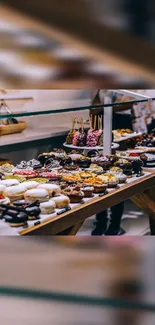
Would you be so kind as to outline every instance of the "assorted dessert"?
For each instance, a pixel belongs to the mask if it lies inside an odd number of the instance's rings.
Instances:
[[[87,147],[103,147],[104,134],[103,129],[103,117],[98,117],[98,122],[97,120],[97,116],[95,116],[93,120],[91,116],[90,119],[90,124],[89,129],[84,129],[84,125],[83,118],[81,118],[81,120],[78,125],[75,117],[72,121],[72,127],[68,134],[66,138],[66,144],[69,145],[76,147],[82,147],[80,148]],[[122,138],[126,138],[130,136],[136,137],[136,133],[129,129],[118,129],[112,131],[112,141],[116,141]]]
[[[73,120],[72,124],[72,128],[70,132],[68,134],[66,139],[66,143],[67,145],[71,145],[77,147],[90,147],[103,146],[103,136],[102,121],[99,117],[98,122],[98,126],[96,129],[96,123],[94,120],[94,127],[92,124],[92,119],[90,116],[90,128],[88,129],[84,129],[84,122],[83,118],[81,118],[81,122],[79,124],[76,122],[76,118],[74,119]]]
[[[67,154],[63,149],[54,149],[50,152],[39,155],[39,157],[28,162],[23,161],[15,166],[8,164],[1,165],[0,194],[0,218],[9,223],[11,227],[19,227],[28,226],[27,222],[37,220],[44,216],[53,214],[55,215],[66,211],[70,208],[70,204],[81,204],[85,198],[92,198],[95,194],[104,195],[107,193],[107,189],[116,188],[127,181],[128,177],[132,177],[132,175],[143,175],[142,169],[145,159],[145,155],[130,158],[123,156],[121,157],[116,155],[104,156],[100,154],[97,150],[91,150],[88,154],[88,156],[84,156],[81,152],[74,150]],[[62,212],[58,209],[64,209]]]

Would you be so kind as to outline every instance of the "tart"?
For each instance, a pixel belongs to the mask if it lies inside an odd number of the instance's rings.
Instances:
[[[84,197],[88,198],[93,196],[94,188],[95,187],[87,184],[82,184],[81,186],[81,190],[84,194]]]
[[[103,179],[94,178],[90,178],[86,180],[85,179],[85,183],[94,187],[94,193],[104,193],[106,190],[108,186],[109,185],[102,180]]]
[[[78,163],[79,167],[84,168],[89,168],[89,167],[91,163],[91,159],[88,157],[83,156],[77,161],[77,165]]]
[[[84,192],[81,191],[80,187],[76,186],[77,187],[68,187],[62,191],[62,195],[63,194],[69,197],[70,201],[70,203],[79,203],[83,200],[84,196]]]

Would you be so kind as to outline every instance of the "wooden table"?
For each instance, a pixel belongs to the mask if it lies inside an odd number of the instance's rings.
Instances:
[[[20,231],[20,235],[43,235],[47,236],[52,235],[76,235],[76,234],[86,219],[91,216],[128,199],[130,199],[141,209],[148,214],[150,222],[150,227],[151,235],[155,235],[155,172],[151,172],[143,177],[137,179],[131,182],[111,191],[105,196],[99,196],[92,199],[83,204],[77,206],[71,210],[61,215],[53,217],[50,219],[42,221],[39,225],[34,225]]]

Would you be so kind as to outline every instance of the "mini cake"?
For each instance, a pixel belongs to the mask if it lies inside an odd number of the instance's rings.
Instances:
[[[88,198],[93,196],[94,188],[93,186],[85,184],[82,184],[81,186],[81,190],[84,194],[84,197]]]
[[[78,161],[82,156],[82,154],[74,153],[70,153],[68,156],[70,157],[72,161],[76,163],[76,161]]]
[[[67,208],[69,206],[70,202],[69,196],[68,198],[66,195],[59,195],[61,196],[54,197],[53,196],[52,201],[54,201],[56,205],[56,208],[62,209],[63,208]]]
[[[40,203],[41,214],[51,214],[55,211],[56,205],[54,201],[51,200],[47,202]]]
[[[72,163],[72,164],[67,165],[67,163],[64,167],[64,169],[67,170],[72,171],[80,169],[79,168],[79,166],[75,164]]]
[[[91,163],[91,159],[88,157],[83,156],[77,161],[77,165],[78,164],[80,168],[89,168],[89,167]]]
[[[14,185],[19,185],[19,181],[15,179],[6,179],[8,180],[4,180],[0,181],[0,185],[4,185],[5,187],[16,186]]]
[[[123,171],[123,173],[129,176],[132,175],[132,169],[133,171],[132,163],[130,162],[126,159],[119,159],[115,164],[116,167],[120,167]]]
[[[7,187],[6,188],[4,191],[4,196],[9,197],[9,198],[11,201],[15,201],[18,200],[23,199],[25,191],[26,191],[26,187],[24,185],[20,184],[19,185]]]
[[[21,184],[24,185],[26,188],[26,190],[32,189],[37,187],[39,184],[38,182],[34,181],[26,181]]]
[[[27,215],[28,213],[28,220],[35,220],[40,219],[40,217],[41,209],[37,206],[28,206],[27,208],[26,206],[26,210],[25,208]]]
[[[95,165],[96,164],[104,169],[105,171],[109,169],[112,165],[112,164],[106,156],[101,156],[103,155],[96,157],[92,159],[92,161]]]
[[[36,188],[40,189],[44,189],[48,191],[49,197],[57,196],[61,194],[61,191],[60,186],[53,184],[41,184]]]
[[[80,187],[76,186],[77,187],[68,187],[62,191],[63,194],[68,196],[70,200],[70,203],[80,203],[84,197],[84,193],[81,191]]]
[[[98,156],[99,154],[98,150],[90,150],[87,155],[89,158],[93,158]]]
[[[43,202],[45,202],[49,200],[49,195],[47,190],[43,189],[35,188],[36,189],[32,189],[25,192],[24,197],[26,201],[32,203],[36,201]]]

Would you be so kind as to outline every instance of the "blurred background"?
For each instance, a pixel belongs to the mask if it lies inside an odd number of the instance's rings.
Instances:
[[[123,325],[124,323],[132,325],[144,324],[153,325],[155,320],[154,314],[155,310],[154,301],[155,301],[154,268],[155,264],[154,253],[154,239],[150,237],[145,237],[141,238],[135,237],[124,237],[95,238],[85,237],[81,238],[71,237],[67,239],[58,237],[56,238],[10,238],[0,238],[0,244],[1,263],[0,276],[0,319],[2,324],[51,324],[52,320],[55,324],[114,324]]]
[[[0,86],[6,88],[101,88],[150,88],[154,87],[155,81],[155,65],[154,61],[155,53],[154,43],[155,17],[155,5],[153,0],[146,1],[144,0],[111,0],[107,1],[97,0],[71,0],[33,1],[3,0],[0,5],[1,20],[0,25],[0,67],[1,71]]]

